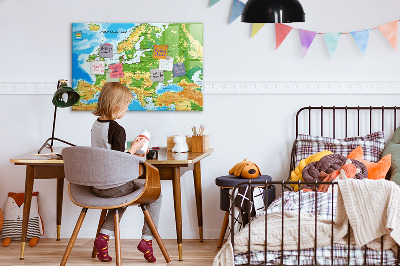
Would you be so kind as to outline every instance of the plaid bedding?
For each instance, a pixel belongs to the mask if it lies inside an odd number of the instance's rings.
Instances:
[[[300,209],[301,212],[313,213],[327,219],[332,219],[332,207],[335,215],[336,201],[336,194],[317,192],[317,201],[315,198],[315,192],[295,192],[289,191],[284,193],[283,197],[278,198],[268,207],[267,214],[275,212],[282,211],[282,201],[284,210],[296,210]],[[316,249],[317,263],[316,265],[381,265],[381,252],[362,247],[358,247],[354,245],[350,245],[350,260],[348,264],[348,245],[333,244],[333,254],[334,260],[332,264],[332,247],[328,246]],[[298,256],[297,250],[284,251],[283,256],[283,265],[298,265],[298,258],[300,258],[300,265],[314,265],[314,249],[305,249],[300,251],[300,256]],[[265,252],[250,252],[250,265],[255,265],[260,264],[265,265],[281,265],[281,251],[267,251],[267,262],[265,263]],[[391,250],[385,250],[383,253],[383,265],[395,265],[396,259],[394,252]],[[235,265],[248,265],[248,253],[235,254]],[[256,216],[253,220],[261,215],[265,215],[265,213]],[[363,257],[366,252],[366,258]]]
[[[331,250],[331,246],[317,248],[316,252],[317,258],[316,257],[317,264],[314,263],[314,249],[306,249],[300,251],[300,265],[324,265],[328,266],[335,265],[381,265],[381,252],[369,249],[360,248],[354,245],[350,245],[350,260],[348,264],[348,252],[347,245],[333,244],[333,261],[332,263]],[[283,258],[283,265],[298,265],[298,259],[297,250],[295,251],[284,251]],[[266,265],[281,265],[281,255],[280,251],[267,251],[267,260]],[[265,252],[250,252],[250,265],[264,265]],[[391,250],[387,250],[383,252],[383,265],[396,265],[395,253]],[[235,255],[235,265],[248,265],[248,257],[247,253],[243,253]],[[366,257],[364,262],[364,254],[366,251]]]
[[[307,158],[307,157],[324,150],[328,150],[347,157],[350,152],[358,146],[361,146],[364,152],[363,156],[366,161],[376,162],[380,160],[384,147],[384,135],[383,131],[377,131],[379,132],[372,133],[363,137],[354,137],[342,139],[335,139],[327,137],[314,136],[299,134],[296,140],[295,153],[295,165],[297,166],[301,160]]]
[[[269,213],[278,212],[282,210],[282,201],[283,203],[284,210],[298,210],[300,207],[300,211],[314,214],[321,216],[321,218],[330,219],[332,218],[332,206],[333,208],[333,214],[335,214],[336,202],[336,194],[320,192],[317,192],[317,201],[315,198],[315,192],[311,191],[305,192],[300,192],[286,191],[283,196],[277,198],[274,202],[273,201],[266,212]]]

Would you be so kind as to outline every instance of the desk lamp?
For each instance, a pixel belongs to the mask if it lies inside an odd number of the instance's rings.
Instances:
[[[46,147],[50,148],[53,153],[53,141],[56,140],[74,147],[75,145],[66,141],[54,137],[55,127],[57,108],[59,107],[63,108],[65,107],[69,107],[73,105],[79,101],[80,95],[73,89],[67,86],[67,80],[63,80],[59,80],[57,85],[57,89],[52,98],[52,102],[55,107],[53,121],[53,125],[52,134],[51,138],[48,138],[39,150],[38,153],[39,155],[45,146]],[[51,142],[49,145],[49,140]]]
[[[303,8],[301,4],[298,0],[248,0],[244,7],[242,14],[241,22],[254,23],[280,23],[301,22],[305,22],[305,16]]]

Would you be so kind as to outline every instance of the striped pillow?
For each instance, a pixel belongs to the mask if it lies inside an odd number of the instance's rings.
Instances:
[[[384,142],[384,135],[383,131],[378,131],[362,137],[354,137],[342,139],[335,139],[327,137],[314,136],[299,134],[296,140],[295,147],[295,160],[296,166],[303,159],[320,151],[327,150],[337,154],[340,154],[347,157],[350,152],[358,146],[361,146],[364,152],[364,159],[371,162],[378,162],[381,158],[385,143]]]

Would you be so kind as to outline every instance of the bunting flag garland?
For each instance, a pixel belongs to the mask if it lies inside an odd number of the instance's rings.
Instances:
[[[276,49],[278,49],[278,48],[290,32],[292,29],[293,28],[284,24],[279,23],[275,23],[276,41]]]
[[[387,23],[378,27],[379,29],[383,34],[395,51],[397,48],[397,37],[398,25],[398,21],[392,21],[394,22]]]
[[[379,29],[395,51],[397,48],[398,20],[397,20],[376,27],[358,31],[326,33],[310,31],[296,28],[280,23],[275,23],[276,45],[277,50],[292,30],[298,30],[302,49],[302,58],[304,58],[306,54],[317,34],[319,34],[323,36],[328,52],[331,58],[333,58],[338,46],[341,36],[345,34],[351,34],[362,54],[365,55],[367,49],[371,30],[375,30]],[[243,12],[245,5],[244,0],[232,0],[232,8],[229,20],[229,24],[236,20]],[[264,27],[266,23],[252,23],[252,28],[251,39]],[[221,0],[210,0],[209,7],[211,7]]]
[[[266,23],[253,23],[252,26],[252,33],[251,38],[253,38]]]
[[[215,4],[221,0],[210,0],[209,8],[210,7],[211,7]]]
[[[333,57],[335,51],[336,51],[339,42],[340,36],[343,34],[339,33],[325,33],[323,35],[325,42],[326,45],[331,58]]]
[[[229,23],[231,23],[235,20],[240,16],[241,16],[243,10],[245,5],[244,3],[238,0],[233,0],[233,4],[230,18]]]
[[[302,58],[304,58],[307,52],[315,37],[317,33],[318,32],[309,31],[300,29],[298,30],[299,32],[300,40],[302,48]]]
[[[357,44],[361,51],[364,56],[367,48],[370,33],[370,29],[365,29],[367,30],[357,31],[351,32],[352,35]]]

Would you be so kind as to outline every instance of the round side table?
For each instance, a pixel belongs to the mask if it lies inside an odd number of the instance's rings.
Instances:
[[[220,248],[224,239],[229,220],[230,210],[230,190],[240,183],[245,182],[250,180],[253,181],[261,181],[265,182],[266,180],[273,181],[271,177],[267,175],[262,175],[254,179],[247,179],[239,177],[232,175],[225,176],[216,177],[215,181],[216,185],[220,187],[220,209],[225,212],[225,214],[217,247]],[[271,186],[268,190],[267,206],[274,201],[275,197],[275,187]]]

